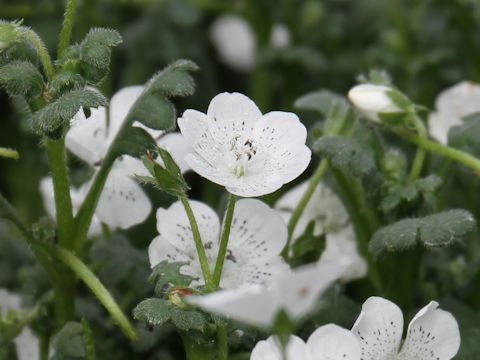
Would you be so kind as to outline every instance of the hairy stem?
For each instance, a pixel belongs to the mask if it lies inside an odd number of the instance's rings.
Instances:
[[[110,293],[91,270],[78,258],[71,252],[66,249],[56,246],[58,247],[48,247],[48,252],[54,256],[77,275],[87,286],[93,293],[108,312],[123,332],[129,339],[134,340],[138,337],[135,329],[114,299]]]
[[[213,291],[212,277],[207,257],[204,246],[202,241],[197,222],[195,216],[186,196],[182,194],[179,198],[183,205],[187,214],[190,224],[199,260],[206,287]]]
[[[230,194],[225,217],[223,227],[223,231],[221,236],[219,250],[217,255],[214,273],[213,278],[213,284],[216,289],[219,286],[225,258],[227,252],[228,244],[233,216],[235,207],[236,199],[236,195]]]
[[[228,335],[226,326],[218,326],[217,330],[217,334],[218,356],[218,360],[228,360]]]
[[[73,26],[75,18],[75,13],[77,4],[77,0],[68,0],[64,16],[62,27],[60,34],[59,46],[58,47],[57,56],[60,58],[64,51],[66,50],[70,43]]]
[[[409,180],[412,181],[416,180],[420,174],[422,170],[426,155],[426,150],[418,145],[415,156],[409,176]],[[413,121],[418,134],[420,137],[425,138],[427,137],[427,131],[422,121],[418,116],[414,115],[413,117]]]
[[[297,206],[294,210],[288,224],[288,239],[282,254],[284,257],[288,258],[290,246],[292,241],[292,237],[295,230],[297,224],[313,194],[318,185],[325,173],[328,167],[328,161],[324,158],[320,163],[310,180],[308,187]]]

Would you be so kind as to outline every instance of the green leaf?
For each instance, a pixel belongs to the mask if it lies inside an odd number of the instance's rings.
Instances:
[[[327,90],[320,90],[310,93],[306,94],[302,96],[295,101],[294,105],[297,109],[306,110],[310,110],[315,111],[320,113],[326,117],[329,115],[332,108],[335,104],[339,104],[342,107],[349,107],[348,103],[344,97],[331,91]]]
[[[413,103],[406,95],[399,91],[395,89],[391,89],[386,93],[388,97],[392,100],[394,104],[398,106],[401,110],[406,111],[407,111],[414,105]]]
[[[376,256],[381,256],[388,252],[393,252],[406,250],[421,242],[426,248],[443,247],[459,242],[476,230],[476,221],[470,213],[464,210],[454,209],[431,215],[421,218],[402,220],[382,228],[375,232],[369,245],[369,250]]]
[[[463,124],[455,126],[451,128],[448,134],[448,145],[464,151],[478,157],[480,156],[480,143],[478,140],[480,137],[480,113],[477,113],[463,118]]]
[[[64,71],[54,77],[52,81],[48,84],[48,88],[49,94],[53,99],[56,99],[66,92],[73,90],[77,90],[82,88],[86,85],[85,81],[79,74],[72,72],[68,71]]]
[[[141,123],[150,128],[160,130],[172,130],[176,122],[172,122],[172,119],[176,118],[176,110],[173,104],[168,99],[160,97],[158,95],[151,93],[146,93],[138,99],[134,106],[130,111],[129,115],[129,119],[137,120],[142,119]]]
[[[10,96],[15,96],[17,95],[24,96],[30,99],[41,95],[44,87],[44,83],[42,75],[32,63],[25,61],[16,61],[0,67],[0,85],[4,87],[7,92]]]
[[[84,340],[86,353],[86,359],[89,360],[95,360],[96,358],[95,344],[94,335],[89,323],[84,317],[81,322],[83,329]]]
[[[342,170],[356,177],[361,178],[367,189],[376,189],[382,181],[380,177],[373,153],[370,149],[353,139],[336,136],[326,136],[317,140],[313,146],[313,150],[321,156],[329,160],[331,167]]]
[[[59,332],[56,337],[54,343],[55,353],[53,357],[54,360],[68,360],[78,358],[84,358],[87,356],[83,334],[83,328],[81,324],[77,322],[67,322],[64,326]]]
[[[108,74],[111,58],[111,48],[121,43],[122,39],[119,33],[113,29],[95,28],[90,30],[90,31],[80,45],[80,57],[83,63],[83,69],[85,77],[88,81],[95,84],[99,82]]]
[[[302,265],[302,264],[314,262],[318,260],[325,249],[326,243],[325,236],[315,236],[314,233],[315,222],[311,221],[308,225],[303,234],[294,242],[292,246],[292,250],[293,254],[290,261],[290,265],[293,267]]]
[[[73,90],[64,94],[59,98],[42,109],[33,115],[32,124],[33,128],[37,133],[49,136],[68,125],[70,121],[81,108],[89,108],[103,106],[107,105],[107,101],[103,95],[97,91],[87,88]]]
[[[179,329],[184,331],[195,330],[199,331],[204,332],[208,324],[208,320],[207,316],[203,313],[199,311],[195,310],[186,310],[178,308],[172,308],[170,315],[172,323]]]
[[[161,296],[167,292],[169,287],[188,287],[195,278],[181,273],[180,270],[184,263],[162,261],[154,267],[151,275],[150,276],[149,281],[156,282],[155,290],[156,296]]]
[[[111,152],[117,157],[123,155],[128,155],[139,158],[144,155],[148,151],[152,151],[156,149],[156,143],[154,139],[143,129],[139,127],[132,127],[128,129],[128,136],[121,136],[116,140],[112,146]]]
[[[15,41],[16,41],[19,35],[18,32],[18,27],[21,25],[22,21],[16,21],[12,22],[0,20],[0,53],[8,47]]]
[[[155,326],[162,325],[169,321],[171,312],[173,305],[168,301],[164,299],[154,298],[151,298],[144,300],[137,305],[133,311],[133,315],[134,319],[145,323],[149,326]]]

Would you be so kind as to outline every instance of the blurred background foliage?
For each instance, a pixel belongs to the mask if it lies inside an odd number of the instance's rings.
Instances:
[[[196,73],[197,93],[177,103],[179,113],[189,107],[205,111],[211,98],[221,91],[237,91],[250,95],[264,112],[273,109],[292,110],[295,99],[308,92],[324,88],[343,94],[355,83],[357,76],[373,68],[387,69],[396,84],[417,103],[432,107],[436,95],[443,89],[465,79],[480,82],[480,2],[475,0],[290,0],[80,0],[74,28],[73,41],[80,41],[91,27],[110,27],[118,30],[124,38],[123,44],[114,50],[111,73],[100,88],[109,97],[123,86],[143,83],[174,59],[189,58],[200,66],[201,71]],[[21,106],[9,100],[3,90],[0,94],[1,121],[0,146],[15,148],[20,152],[20,161],[0,160],[0,192],[10,199],[28,221],[32,223],[46,216],[38,189],[39,178],[48,175],[48,163],[37,136],[33,135],[27,120],[22,117]],[[146,248],[155,235],[154,212],[147,222],[93,245],[91,259],[96,271],[125,309],[131,309],[139,300],[151,293]],[[165,341],[158,340],[169,335],[168,329],[162,328],[152,332],[142,329],[142,340],[132,346],[121,340],[122,336],[85,289],[84,296],[78,303],[79,312],[94,321],[95,332],[102,339],[99,354],[110,354],[108,358],[128,358],[128,352],[135,351],[144,359],[174,359],[181,346],[177,336]],[[217,17],[227,13],[235,13],[245,17],[255,31],[258,48],[257,63],[250,71],[235,71],[222,62],[212,43],[210,33],[211,26]],[[17,239],[15,231],[2,222],[0,226],[0,287],[8,287],[31,296],[32,302],[48,285],[26,248]],[[24,19],[24,24],[36,30],[53,54],[57,43],[65,4],[59,0],[0,0],[0,19]],[[218,208],[220,188],[190,173],[188,180],[194,189],[191,193]],[[290,32],[290,44],[282,48],[275,48],[268,43],[272,26],[279,23],[284,24]],[[346,326],[358,310],[359,305],[341,297],[345,314],[338,314]],[[72,158],[72,178],[74,183],[82,183],[88,175],[80,162]],[[457,262],[435,263],[431,267],[451,267],[445,273],[462,278],[464,266]],[[166,206],[173,200],[169,196],[150,191],[155,207]],[[446,277],[443,282],[446,288],[463,281]],[[320,323],[331,314],[323,313],[312,321]],[[480,297],[473,293],[469,299],[473,303]],[[344,296],[332,292],[331,299]],[[474,203],[469,209],[478,212]],[[478,181],[469,185],[478,188]]]

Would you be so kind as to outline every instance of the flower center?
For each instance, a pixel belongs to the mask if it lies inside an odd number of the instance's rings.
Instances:
[[[257,150],[253,143],[251,139],[244,140],[241,135],[237,135],[233,138],[232,138],[228,146],[226,158],[227,164],[236,177],[242,177],[247,175],[249,163],[256,154]]]

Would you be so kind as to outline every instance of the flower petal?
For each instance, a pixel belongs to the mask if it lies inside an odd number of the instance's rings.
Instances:
[[[108,135],[109,143],[113,140],[124,121],[128,113],[135,102],[143,92],[145,86],[129,86],[121,89],[114,94],[110,102],[109,114]]]
[[[54,195],[53,184],[53,179],[50,177],[45,177],[41,179],[39,186],[40,192],[42,198],[44,207],[48,215],[54,220],[56,216],[56,211]]]
[[[271,335],[268,339],[258,342],[255,346],[251,354],[250,360],[282,360],[281,348],[277,338]],[[297,336],[291,335],[288,343],[286,347],[286,354],[288,360],[305,360],[305,356],[306,346],[303,340]]]
[[[221,167],[213,166],[208,162],[201,157],[196,154],[190,153],[185,156],[185,161],[192,169],[195,172],[201,176],[215,183],[220,185],[224,185],[233,179],[233,176],[231,176],[226,172],[221,170]]]
[[[191,258],[197,258],[197,253],[189,220],[181,202],[177,201],[171,205],[168,209],[157,209],[157,229],[160,235],[169,241],[173,246],[182,251]],[[212,248],[217,245],[220,229],[220,223],[217,215],[209,206],[197,201],[190,200],[189,202],[198,225],[202,241],[207,250]]]
[[[82,109],[74,116],[71,127],[68,132],[65,139],[66,147],[76,156],[91,166],[97,165],[100,163],[104,156],[108,147],[107,139],[106,116],[106,110],[103,106],[96,109],[94,108],[90,109],[92,115],[87,119],[84,114]]]
[[[148,254],[151,268],[153,268],[161,262],[163,261],[174,262],[182,262],[189,263],[193,260],[183,252],[178,249],[172,245],[170,243],[164,236],[161,235],[154,238],[150,244],[148,250]]]
[[[168,151],[171,155],[179,167],[182,173],[190,170],[190,166],[186,163],[185,159],[186,155],[193,152],[193,149],[190,145],[180,133],[170,133],[162,136],[158,139],[157,144],[160,147]]]
[[[399,360],[411,360],[409,359],[424,360],[432,359],[441,360],[448,360],[453,358],[458,352],[460,345],[460,334],[458,324],[452,314],[444,310],[438,309],[438,302],[432,301],[418,312],[409,325],[407,333],[407,337],[403,345],[402,350],[399,356]]]
[[[228,146],[237,136],[239,141],[245,142],[251,135],[255,125],[263,115],[253,101],[244,95],[239,93],[229,93],[225,92],[217,95],[210,102],[207,113],[208,128],[215,142],[221,146]]]
[[[212,137],[208,128],[207,116],[199,111],[189,109],[183,113],[182,117],[178,118],[177,122],[181,133],[184,137],[186,141],[202,159],[210,165],[215,167],[218,162],[219,156],[217,147]],[[204,176],[201,172],[200,175]]]
[[[307,342],[306,349],[306,360],[359,360],[361,352],[360,350],[360,346],[355,336],[349,331],[339,326],[333,324],[329,324],[320,327],[311,334]]]
[[[352,333],[356,336],[360,343],[362,352],[362,359],[367,360],[390,360],[396,356],[401,341],[403,329],[403,315],[399,307],[391,301],[378,297],[371,297],[366,300],[362,306],[362,311],[352,329]]]
[[[191,296],[185,299],[187,302],[200,307],[210,312],[252,325],[266,327],[271,325],[279,309],[276,299],[271,292],[265,287],[257,285],[250,285],[234,289],[222,290],[202,296]]]
[[[136,181],[125,174],[123,170],[115,167],[115,164],[108,177],[98,203],[96,213],[99,219],[111,227],[125,229],[137,224],[142,223],[148,216],[151,211],[151,206],[150,201]]]

